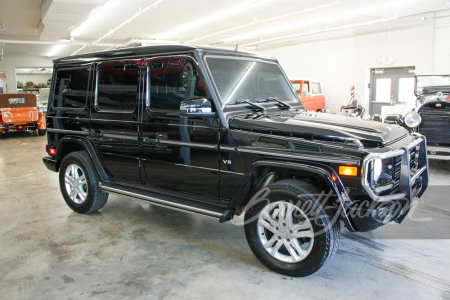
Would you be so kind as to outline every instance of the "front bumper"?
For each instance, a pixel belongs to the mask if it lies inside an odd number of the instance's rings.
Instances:
[[[448,147],[442,147],[432,146],[428,146],[427,152],[428,154],[428,159],[443,160],[450,160],[450,148]]]
[[[58,172],[59,166],[59,165],[56,160],[55,160],[51,157],[44,157],[43,160],[44,164],[47,168],[48,169],[55,172]]]
[[[373,200],[377,202],[388,202],[396,200],[407,200],[409,205],[415,196],[420,198],[425,191],[428,185],[429,176],[428,167],[428,158],[426,140],[425,136],[415,133],[412,135],[416,138],[410,144],[398,150],[385,153],[377,153],[369,154],[364,160],[363,165],[362,184],[364,189]],[[368,181],[369,165],[374,159],[379,158],[383,159],[388,158],[395,157],[400,155],[402,158],[401,164],[400,183],[397,192],[393,194],[381,196],[375,193]],[[417,167],[411,170],[411,154],[412,150],[416,150],[415,152],[418,153]],[[417,148],[419,145],[419,151],[417,152]]]

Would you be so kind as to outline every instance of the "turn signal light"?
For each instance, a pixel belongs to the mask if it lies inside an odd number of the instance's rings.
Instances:
[[[57,154],[57,150],[54,148],[50,148],[49,150],[49,154],[52,155],[56,155]]]
[[[350,176],[357,176],[357,167],[345,166],[340,166],[339,169],[339,175]]]

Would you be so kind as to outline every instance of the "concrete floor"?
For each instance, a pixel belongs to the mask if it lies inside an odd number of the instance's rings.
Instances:
[[[359,299],[450,299],[450,208],[449,203],[450,187],[450,163],[431,162],[432,185],[413,214],[414,219],[431,218],[421,222],[409,218],[401,225],[392,224],[367,234],[353,234],[344,230],[339,250],[333,259],[317,273],[306,278],[292,278],[273,273],[260,264],[249,249],[242,228],[229,223],[220,225],[217,220],[158,207],[141,201],[112,195],[103,209],[90,215],[81,215],[73,212],[65,204],[59,190],[57,174],[47,170],[42,162],[46,138],[28,133],[12,133],[0,140],[0,299],[82,299],[93,297],[100,299],[123,299],[134,298],[157,299]]]

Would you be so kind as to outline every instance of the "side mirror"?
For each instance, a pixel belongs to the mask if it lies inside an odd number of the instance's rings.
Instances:
[[[180,114],[181,116],[204,117],[213,117],[217,114],[214,112],[212,112],[212,107],[211,102],[209,99],[203,98],[193,98],[195,99],[191,99],[183,100],[180,105]]]
[[[306,97],[308,95],[306,91],[302,91],[302,92],[301,96],[304,97]]]

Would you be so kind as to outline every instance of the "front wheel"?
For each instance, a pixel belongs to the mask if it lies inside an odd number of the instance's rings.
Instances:
[[[71,152],[63,159],[59,173],[60,189],[66,203],[74,212],[85,214],[100,210],[105,204],[108,197],[108,193],[103,193],[99,187],[99,179],[89,156],[85,151]]]
[[[263,201],[258,202],[250,207],[245,215],[245,232],[248,243],[252,251],[259,261],[271,270],[284,275],[295,277],[303,277],[313,274],[332,258],[338,247],[340,236],[340,225],[338,219],[334,220],[335,210],[323,207],[319,202],[318,196],[322,192],[310,184],[296,180],[282,180],[269,185]]]

